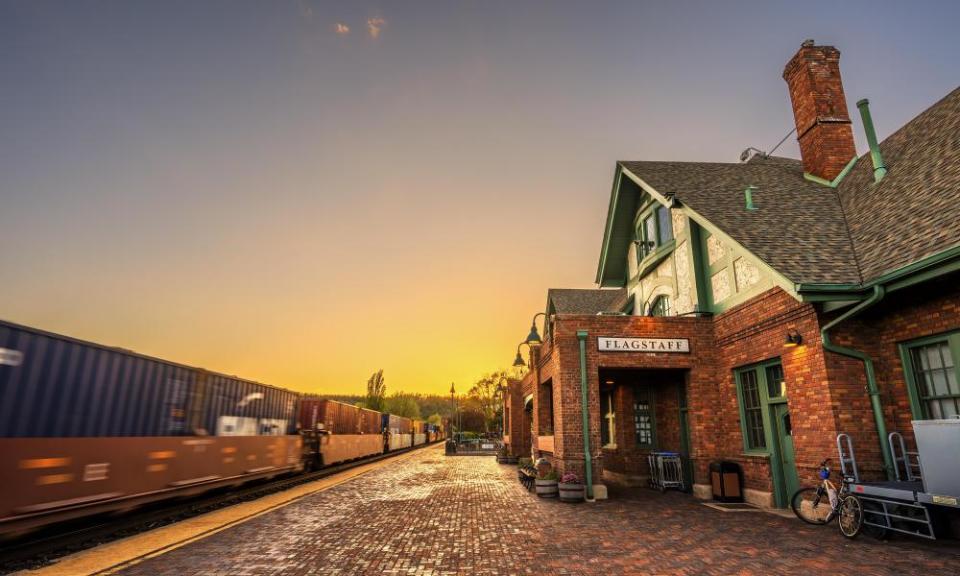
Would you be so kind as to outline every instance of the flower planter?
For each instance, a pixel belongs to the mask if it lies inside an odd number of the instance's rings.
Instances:
[[[552,498],[557,497],[558,491],[558,484],[557,480],[547,480],[538,478],[535,482],[536,492],[537,496],[545,498]]]
[[[558,491],[560,500],[564,502],[580,502],[584,500],[584,484],[558,483]]]

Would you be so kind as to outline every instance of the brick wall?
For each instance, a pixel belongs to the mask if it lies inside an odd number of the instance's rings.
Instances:
[[[868,352],[873,358],[887,432],[902,432],[909,445],[913,446],[910,402],[899,347],[900,343],[960,329],[960,289],[955,280],[891,293],[874,308],[855,319],[842,324],[831,332],[832,342]],[[880,444],[866,389],[866,379],[862,362],[831,354],[827,362],[831,388],[837,391],[839,428],[853,435],[861,476],[868,478],[882,478]]]
[[[645,451],[635,446],[630,384],[617,389],[617,450],[601,450],[600,376],[618,370],[648,370],[665,376],[656,383],[655,417],[658,449],[679,450],[680,437],[677,395],[668,391],[686,378],[691,457],[696,483],[707,483],[709,463],[717,459],[734,460],[744,468],[745,487],[768,493],[772,488],[769,457],[744,454],[735,376],[735,369],[778,358],[783,366],[788,408],[791,415],[796,462],[801,483],[814,482],[818,463],[828,457],[837,465],[836,435],[841,432],[853,434],[862,477],[871,478],[882,474],[880,451],[861,362],[823,350],[819,329],[839,313],[821,314],[813,304],[803,303],[776,287],[713,318],[670,318],[558,315],[554,319],[554,344],[541,350],[539,382],[551,381],[553,391],[555,450],[549,456],[560,471],[584,472],[578,330],[586,330],[587,385],[590,424],[589,437],[596,481],[600,482],[604,468],[623,474],[646,475]],[[901,342],[960,328],[960,290],[955,283],[893,293],[868,313],[833,330],[833,342],[866,351],[874,358],[888,429],[910,433],[909,402],[897,344]],[[599,352],[597,342],[599,336],[688,338],[691,353]],[[804,340],[800,346],[785,347],[786,334],[796,330]]]

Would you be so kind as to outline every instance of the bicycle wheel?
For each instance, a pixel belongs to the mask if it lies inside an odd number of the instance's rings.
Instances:
[[[856,537],[860,532],[863,526],[863,508],[860,499],[853,495],[843,495],[841,499],[838,512],[838,523],[841,533],[846,537],[851,539]]]
[[[791,499],[791,507],[797,517],[810,524],[819,525],[825,524],[829,521],[831,512],[831,505],[825,491],[822,487],[805,487],[798,490]]]

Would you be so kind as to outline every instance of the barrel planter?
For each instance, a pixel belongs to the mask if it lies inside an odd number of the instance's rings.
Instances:
[[[558,483],[559,499],[564,502],[580,502],[584,500],[584,484],[564,483]]]
[[[537,478],[535,482],[536,492],[537,496],[544,498],[553,498],[557,497],[558,491],[558,482],[554,479],[550,480]]]

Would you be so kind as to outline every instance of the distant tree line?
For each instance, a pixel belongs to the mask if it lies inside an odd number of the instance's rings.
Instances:
[[[465,394],[458,395],[453,402],[448,395],[395,392],[388,395],[383,369],[372,373],[367,382],[367,391],[365,395],[340,395],[326,394],[326,398],[404,417],[419,419],[438,424],[444,419],[455,420],[459,409],[459,420],[464,431],[481,432],[487,433],[500,430],[502,406],[499,391],[506,386],[509,377],[505,371],[498,371],[485,375],[474,383]]]

